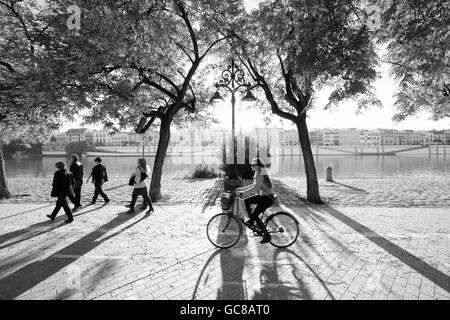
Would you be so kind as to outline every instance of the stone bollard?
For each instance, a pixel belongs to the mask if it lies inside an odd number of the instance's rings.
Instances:
[[[326,181],[333,182],[332,175],[332,169],[331,167],[327,167],[327,176]]]

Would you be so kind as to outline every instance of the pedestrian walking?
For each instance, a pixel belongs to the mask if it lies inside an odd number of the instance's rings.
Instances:
[[[67,216],[67,220],[64,221],[67,223],[71,223],[73,220],[73,215],[67,201],[69,195],[74,197],[74,192],[71,180],[71,175],[66,169],[66,165],[62,162],[56,162],[55,166],[57,170],[54,175],[52,186],[51,197],[56,197],[57,199],[55,207],[51,215],[47,215],[47,217],[54,221],[61,208],[63,208]]]
[[[102,163],[102,159],[98,157],[94,159],[95,165],[92,169],[92,171],[86,182],[88,182],[92,177],[92,181],[94,184],[95,188],[94,195],[90,204],[95,204],[97,199],[99,195],[101,195],[105,202],[105,204],[109,203],[110,201],[108,197],[104,192],[102,188],[103,184],[108,181],[108,177],[107,173],[106,168]]]
[[[72,162],[69,169],[73,176],[73,185],[75,197],[70,200],[74,203],[75,207],[73,208],[73,212],[75,212],[82,208],[81,199],[81,190],[83,183],[83,166],[79,160],[79,156],[77,154],[71,154]]]
[[[154,210],[151,199],[149,196],[148,187],[148,183],[149,179],[150,169],[146,162],[145,158],[139,158],[137,162],[137,167],[130,178],[129,185],[133,186],[133,190],[131,203],[127,207],[131,208],[128,213],[133,215],[135,212],[135,206],[138,196],[142,196],[144,200],[143,205],[141,209],[145,210],[148,206],[147,214],[151,214]]]

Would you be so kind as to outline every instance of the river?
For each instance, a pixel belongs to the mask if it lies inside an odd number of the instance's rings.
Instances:
[[[438,156],[374,156],[340,156],[321,156],[315,157],[316,168],[319,178],[325,177],[327,167],[333,167],[333,176],[341,178],[370,178],[404,176],[445,176],[450,174],[450,157]],[[62,161],[69,163],[69,159],[61,158],[45,158],[38,160],[20,159],[6,161],[6,173],[8,178],[31,177],[52,177],[54,170],[55,161]],[[166,159],[163,171],[166,177],[182,178],[191,175],[196,165],[200,163],[206,164],[217,170],[220,164],[219,157],[173,157],[169,156]],[[280,177],[291,176],[291,177],[304,176],[303,160],[298,156],[273,156],[272,161],[271,175]],[[132,172],[136,162],[136,158],[130,157],[105,157],[103,163],[107,167],[109,176],[125,176]],[[92,169],[94,157],[85,157],[82,161],[85,168],[85,176]],[[149,166],[152,166],[154,158],[148,157]]]

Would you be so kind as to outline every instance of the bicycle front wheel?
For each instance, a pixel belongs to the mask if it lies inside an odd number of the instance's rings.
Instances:
[[[242,231],[242,226],[240,222],[232,214],[221,213],[216,215],[211,218],[207,225],[207,236],[210,242],[216,247],[224,249],[229,248],[233,246],[239,241]]]
[[[265,222],[266,229],[267,229],[271,236],[271,240],[270,243],[276,247],[283,248],[289,247],[291,245],[296,241],[299,235],[299,224],[296,218],[292,215],[286,212],[278,212],[269,216]]]

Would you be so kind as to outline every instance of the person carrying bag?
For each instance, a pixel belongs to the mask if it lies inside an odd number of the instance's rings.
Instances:
[[[138,196],[142,196],[144,200],[144,205],[140,208],[144,210],[149,207],[147,214],[150,214],[154,211],[151,199],[149,195],[147,183],[148,183],[148,174],[150,170],[144,158],[139,158],[137,162],[137,167],[135,171],[132,175],[129,180],[129,185],[133,187],[132,199],[130,205],[127,205],[130,209],[128,213],[133,215],[135,212],[135,206]]]

